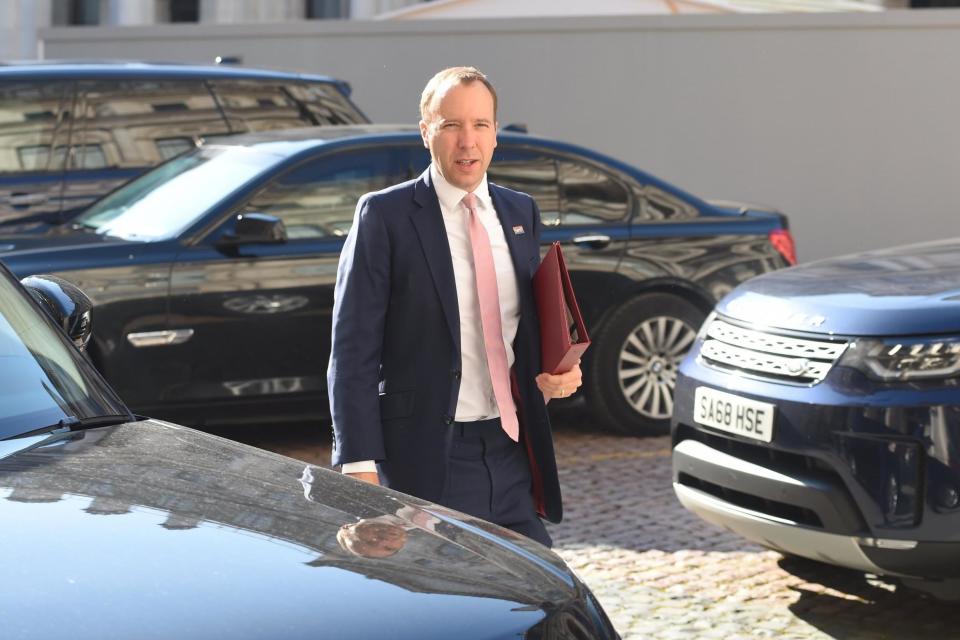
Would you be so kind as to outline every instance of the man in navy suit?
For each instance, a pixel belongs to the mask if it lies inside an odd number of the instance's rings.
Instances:
[[[420,130],[433,162],[420,178],[362,197],[341,256],[336,287],[328,384],[335,438],[332,462],[353,477],[387,486],[508,527],[548,545],[552,542],[539,517],[560,522],[562,504],[546,401],[573,393],[582,383],[579,365],[560,375],[540,373],[539,327],[530,279],[539,265],[540,214],[532,197],[487,182],[486,173],[496,146],[496,93],[487,78],[473,67],[454,67],[434,75],[422,93]]]

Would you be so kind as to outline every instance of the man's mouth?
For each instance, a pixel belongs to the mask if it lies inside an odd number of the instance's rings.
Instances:
[[[456,164],[464,167],[470,166],[478,162],[479,161],[475,160],[468,159],[466,160],[458,160],[457,159]]]

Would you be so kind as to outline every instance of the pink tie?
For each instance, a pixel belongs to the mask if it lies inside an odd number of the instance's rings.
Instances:
[[[515,406],[511,392],[509,370],[502,332],[501,313],[494,262],[488,234],[479,219],[477,211],[477,196],[473,193],[469,193],[462,199],[470,215],[468,224],[475,269],[475,273],[487,363],[503,429],[512,440],[519,441],[519,426]]]

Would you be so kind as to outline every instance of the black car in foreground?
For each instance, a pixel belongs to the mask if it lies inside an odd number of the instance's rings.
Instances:
[[[619,637],[587,587],[551,551],[513,532],[377,486],[362,483],[330,471],[170,423],[134,417],[83,356],[8,271],[0,267],[0,501],[4,554],[0,607],[4,637],[22,640],[131,638],[230,639],[344,638],[611,639]],[[81,294],[70,285],[33,277],[31,293],[78,334],[88,331]]]
[[[704,326],[679,375],[673,433],[674,487],[682,503],[700,516],[766,546],[792,554],[876,574],[899,577],[907,584],[945,597],[960,598],[960,238],[825,260],[756,278],[726,296]]]
[[[19,276],[53,272],[81,286],[94,299],[98,329],[89,355],[125,401],[137,411],[190,424],[323,417],[326,411],[325,369],[330,347],[330,320],[337,263],[360,196],[417,176],[430,164],[416,127],[365,125],[263,133],[216,141],[177,157],[115,191],[66,224],[34,236],[0,237],[0,258]],[[634,434],[667,432],[677,367],[693,340],[698,327],[717,299],[747,278],[783,267],[793,259],[792,241],[783,214],[740,207],[712,205],[623,163],[580,147],[519,133],[503,131],[489,173],[490,181],[534,195],[542,212],[544,249],[553,241],[562,242],[577,295],[594,344],[584,361],[584,392],[596,418],[611,428]]]

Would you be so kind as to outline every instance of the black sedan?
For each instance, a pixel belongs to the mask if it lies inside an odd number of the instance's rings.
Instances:
[[[612,639],[618,637],[592,594],[553,552],[517,534],[419,500],[284,457],[169,423],[134,417],[84,357],[5,269],[0,268],[0,518],[3,522],[4,574],[0,595],[4,638],[31,639],[178,638],[284,639],[305,638],[457,638]],[[81,294],[68,283],[31,278],[32,295],[79,335],[89,331]]]
[[[0,238],[0,257],[18,276],[54,272],[83,287],[94,298],[98,331],[89,356],[130,406],[141,412],[197,425],[225,421],[322,418],[326,411],[325,369],[330,345],[330,316],[337,262],[360,195],[418,176],[430,160],[415,128],[368,125],[253,134],[207,145],[175,158],[107,196],[72,221],[41,236]],[[562,241],[578,297],[594,343],[584,364],[584,392],[599,422],[628,433],[664,432],[669,426],[677,367],[703,319],[718,298],[749,277],[785,266],[794,259],[792,242],[783,214],[740,206],[710,204],[623,163],[582,148],[504,130],[489,172],[491,181],[532,194],[539,203],[544,222],[543,243]]]

